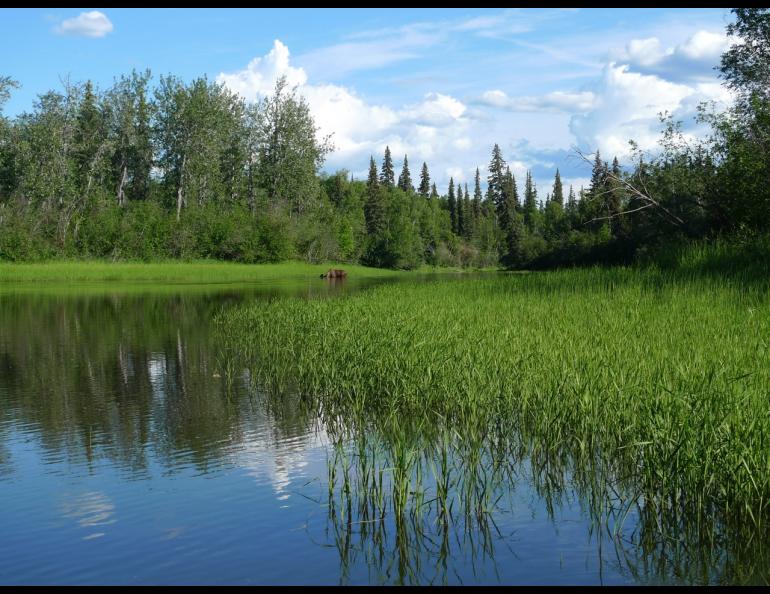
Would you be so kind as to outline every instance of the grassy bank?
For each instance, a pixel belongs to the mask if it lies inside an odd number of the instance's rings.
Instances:
[[[453,439],[467,444],[516,441],[547,475],[558,466],[585,484],[599,484],[634,505],[643,505],[649,525],[659,531],[666,523],[695,529],[727,522],[760,527],[770,517],[770,394],[769,346],[770,302],[766,285],[748,287],[737,281],[645,270],[594,269],[501,276],[497,278],[378,287],[343,300],[305,301],[286,299],[238,307],[222,313],[217,320],[222,348],[235,370],[245,365],[272,392],[296,393],[331,421],[380,432],[397,445],[408,426],[418,427],[424,452],[436,427],[448,428]]]
[[[195,283],[226,283],[261,281],[318,276],[332,266],[346,269],[351,276],[366,278],[380,278],[401,274],[395,271],[345,264],[310,264],[299,262],[287,262],[275,264],[246,264],[212,261],[202,261],[184,262],[174,261],[147,263],[143,262],[109,262],[97,261],[55,261],[39,263],[0,263],[0,283],[47,282],[146,282]]]
[[[331,267],[345,269],[351,277],[362,279],[384,278],[405,275],[406,271],[393,270],[338,263],[310,264],[304,262],[290,261],[272,264],[246,264],[206,260],[186,262],[176,261],[150,262],[111,262],[99,260],[54,261],[35,263],[20,263],[0,262],[0,283],[51,282],[157,282],[180,283],[230,283],[310,278],[317,277]],[[424,273],[443,272],[464,272],[459,268],[440,268],[424,266],[412,272]]]

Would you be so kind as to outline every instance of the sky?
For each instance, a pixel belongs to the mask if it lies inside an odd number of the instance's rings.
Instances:
[[[684,123],[685,132],[693,137],[705,132],[693,119],[698,104],[707,100],[724,107],[731,101],[714,68],[731,41],[724,33],[732,15],[723,9],[79,9],[0,9],[0,76],[10,76],[21,84],[4,109],[11,116],[31,110],[39,93],[62,88],[62,80],[91,81],[106,90],[118,75],[148,68],[156,75],[172,73],[188,80],[203,75],[226,85],[250,102],[271,92],[277,77],[284,75],[307,100],[322,136],[331,132],[335,150],[327,159],[325,170],[348,169],[357,179],[365,179],[371,154],[379,164],[386,144],[391,148],[398,173],[405,153],[415,180],[424,160],[442,193],[450,177],[472,186],[476,166],[484,177],[493,144],[498,142],[520,185],[527,169],[531,169],[542,198],[549,191],[557,166],[567,184],[586,185],[591,169],[576,155],[575,146],[588,153],[598,149],[604,158],[628,159],[631,138],[644,150],[654,151],[661,127],[658,114],[666,111]]]

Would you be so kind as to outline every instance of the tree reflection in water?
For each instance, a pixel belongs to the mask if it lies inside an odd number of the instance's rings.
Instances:
[[[170,294],[98,295],[77,298],[52,295],[0,295],[0,481],[22,471],[7,445],[12,432],[28,432],[38,440],[48,463],[64,461],[89,468],[104,460],[135,480],[147,475],[153,463],[172,475],[191,465],[204,474],[224,465],[248,466],[244,459],[265,450],[279,451],[276,464],[288,466],[312,444],[328,443],[327,475],[317,477],[324,493],[318,503],[325,517],[320,535],[309,526],[308,537],[337,550],[342,584],[351,580],[352,568],[368,567],[370,583],[456,583],[462,579],[457,567],[467,568],[482,581],[495,581],[496,557],[503,548],[506,560],[527,549],[527,542],[508,529],[510,517],[523,514],[516,497],[533,496],[556,525],[562,508],[578,504],[590,521],[592,542],[600,551],[603,565],[638,583],[767,583],[767,534],[764,526],[726,525],[714,520],[713,511],[699,506],[676,507],[656,496],[654,485],[638,483],[633,461],[615,453],[572,447],[566,439],[556,446],[520,419],[481,415],[450,424],[436,415],[411,418],[352,408],[342,399],[322,398],[285,386],[280,389],[259,384],[256,353],[232,352],[209,325],[218,310],[246,298],[242,292],[205,294],[179,292]],[[62,513],[78,522],[96,516],[103,525],[113,505],[91,493],[86,499],[76,494],[62,504]],[[253,472],[269,472],[257,463]]]

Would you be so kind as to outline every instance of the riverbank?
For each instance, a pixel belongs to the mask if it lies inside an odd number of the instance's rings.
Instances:
[[[37,282],[50,283],[93,282],[152,282],[175,283],[229,283],[276,280],[288,278],[297,279],[316,277],[330,268],[341,268],[347,271],[350,277],[365,279],[385,278],[406,275],[414,272],[365,267],[358,265],[333,263],[315,264],[293,261],[271,264],[246,264],[206,260],[185,262],[175,261],[149,262],[113,262],[98,260],[53,261],[36,263],[18,263],[0,262],[0,284]],[[460,272],[464,269],[423,267],[415,271],[420,273],[441,272]]]

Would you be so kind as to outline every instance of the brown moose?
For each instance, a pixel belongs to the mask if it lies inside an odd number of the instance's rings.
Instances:
[[[320,275],[321,278],[327,278],[331,279],[344,278],[347,276],[347,271],[340,269],[335,269],[331,268],[327,272]]]

